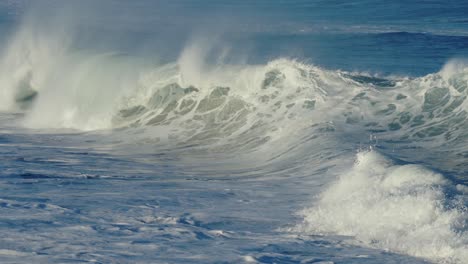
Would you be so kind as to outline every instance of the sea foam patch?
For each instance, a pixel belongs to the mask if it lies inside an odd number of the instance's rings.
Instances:
[[[388,159],[374,151],[358,153],[356,161],[352,168],[333,183],[320,195],[316,203],[311,207],[300,212],[304,220],[294,231],[316,234],[335,234],[352,236],[367,246],[424,258],[443,263],[464,263],[468,258],[468,235],[466,223],[468,216],[465,198],[457,194],[455,188],[451,188],[450,183],[440,174],[418,165],[396,165]]]

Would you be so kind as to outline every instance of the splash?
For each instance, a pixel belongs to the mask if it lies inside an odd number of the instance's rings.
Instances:
[[[317,202],[310,208],[306,209],[300,213],[304,218],[304,222],[292,230],[297,231],[318,234],[337,234],[355,237],[365,245],[372,247],[429,259],[443,263],[463,263],[468,257],[468,234],[466,228],[468,217],[465,198],[450,186],[449,182],[440,174],[418,165],[395,165],[388,159],[374,151],[358,153],[356,162],[350,171],[344,174],[326,190],[321,194]]]

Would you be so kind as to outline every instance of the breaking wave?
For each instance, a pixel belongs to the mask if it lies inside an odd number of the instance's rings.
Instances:
[[[156,66],[151,66],[139,59],[117,53],[94,54],[81,51],[71,52],[65,48],[57,48],[37,38],[28,46],[22,38],[20,43],[13,42],[3,60],[1,77],[2,110],[25,111],[25,125],[34,128],[69,128],[81,130],[109,129],[127,127],[159,127],[161,139],[183,142],[208,139],[212,141],[224,140],[251,133],[263,138],[263,142],[283,136],[278,131],[297,126],[304,128],[326,123],[331,129],[353,127],[353,131],[364,131],[395,140],[408,140],[440,145],[452,142],[463,143],[468,136],[467,122],[468,68],[460,61],[449,62],[440,72],[417,78],[385,78],[364,74],[327,70],[291,59],[276,59],[264,65],[245,65],[207,64],[196,48],[186,48],[177,62]],[[466,142],[458,146],[459,155],[466,157]]]
[[[391,160],[374,151],[359,152],[354,166],[333,183],[321,195],[313,207],[304,210],[300,213],[304,218],[304,222],[291,230],[316,234],[324,234],[337,233],[343,235],[356,237],[360,242],[368,246],[430,259],[442,263],[461,263],[468,258],[468,237],[466,226],[468,220],[465,196],[463,192],[465,187],[457,186],[458,190],[449,190],[455,188],[440,174],[418,165],[409,164],[403,165],[394,164]]]
[[[114,51],[104,52],[74,48],[68,36],[40,34],[32,27],[26,27],[12,39],[0,63],[0,110],[24,113],[24,126],[37,129],[72,129],[84,131],[109,130],[128,134],[128,138],[173,146],[202,146],[214,152],[228,152],[238,156],[254,151],[258,154],[256,162],[263,158],[265,162],[280,161],[275,163],[307,173],[307,167],[339,155],[343,144],[352,149],[374,145],[382,152],[403,160],[425,163],[454,174],[454,178],[468,170],[468,100],[468,67],[463,61],[451,61],[439,72],[416,78],[404,77],[385,77],[335,70],[329,70],[293,59],[279,58],[262,65],[231,64],[223,63],[222,56],[217,60],[210,60],[210,48],[198,43],[190,44],[173,63],[150,63],[147,59]],[[455,197],[447,197],[446,189],[455,188],[446,177],[422,166],[395,164],[375,151],[359,153],[356,164],[325,192],[311,208],[303,211],[304,223],[296,229],[313,234],[334,233],[353,236],[370,246],[440,261],[459,262],[466,257],[466,202]],[[333,136],[335,149],[323,151],[321,143]]]
[[[376,140],[381,148],[396,150],[396,157],[415,162],[427,161],[442,169],[455,173],[466,171],[468,165],[464,162],[468,155],[468,124],[467,120],[468,68],[464,61],[449,61],[439,72],[420,77],[377,76],[370,74],[324,69],[315,65],[288,58],[279,58],[264,64],[253,65],[238,63],[224,63],[227,51],[206,40],[190,42],[174,62],[156,63],[149,58],[152,54],[137,56],[115,51],[104,51],[74,46],[73,35],[64,29],[54,29],[53,35],[29,22],[12,37],[0,63],[0,106],[2,111],[20,111],[24,113],[24,125],[31,128],[48,129],[66,128],[84,131],[103,130],[139,130],[138,139],[165,144],[205,146],[209,148],[222,146],[219,150],[239,153],[264,147],[268,148],[277,143],[282,147],[281,152],[303,143],[308,136],[334,135],[341,141],[345,138],[356,144],[366,144]],[[437,156],[421,150],[421,160],[414,160],[414,148],[437,150]]]

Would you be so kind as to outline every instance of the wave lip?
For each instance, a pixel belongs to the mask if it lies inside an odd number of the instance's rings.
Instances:
[[[321,195],[315,205],[310,208],[304,210],[300,213],[304,218],[303,222],[292,230],[316,234],[335,234],[352,236],[368,246],[424,258],[443,263],[461,263],[468,258],[468,235],[466,223],[468,216],[466,204],[462,195],[450,195],[446,190],[450,188],[450,183],[440,174],[418,165],[394,165],[391,161],[374,151],[358,153],[356,162],[350,171],[342,176],[325,191]]]

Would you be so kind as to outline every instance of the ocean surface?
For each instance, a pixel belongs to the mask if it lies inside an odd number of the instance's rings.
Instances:
[[[467,264],[468,256],[468,2],[460,0],[395,1],[275,0],[198,0],[153,1],[103,0],[99,1],[0,0],[0,263],[403,263],[430,263]]]

